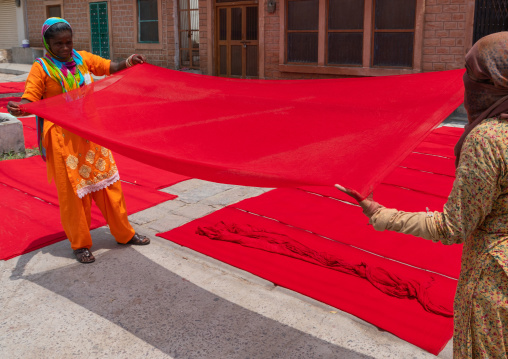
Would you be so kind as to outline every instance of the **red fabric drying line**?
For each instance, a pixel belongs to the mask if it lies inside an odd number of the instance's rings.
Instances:
[[[48,184],[46,177],[46,165],[38,155],[27,159],[0,161],[0,186],[1,191],[0,220],[0,259],[8,259],[45,246],[66,238],[61,225],[57,193],[54,184]],[[140,186],[127,183],[121,183],[129,215],[177,197],[177,196]],[[92,205],[91,218],[91,228],[97,228],[106,224],[105,220],[97,207]]]
[[[232,184],[271,187],[295,187],[305,185],[333,186],[336,182],[366,195],[413,150],[419,142],[463,101],[462,70],[443,71],[400,76],[314,80],[242,80],[192,74],[165,69],[148,64],[135,66],[84,88],[23,106],[24,110],[50,120],[81,136],[105,146],[115,152],[149,165],[191,177]]]
[[[460,271],[461,246],[447,246],[424,239],[388,231],[380,232],[375,231],[368,225],[368,220],[362,213],[360,208],[327,198],[292,189],[279,189],[265,193],[260,196],[247,199],[231,206],[233,207],[276,220],[284,224],[310,231],[338,242],[354,246],[373,253],[420,268],[438,273],[457,279]],[[410,201],[410,197],[405,197],[404,193],[410,195],[412,191],[405,191],[392,186],[396,191],[390,192],[390,196],[398,196],[401,202]],[[375,194],[374,198],[383,203],[384,198]],[[410,205],[396,208],[412,210]],[[416,210],[425,211],[425,205]],[[431,203],[427,202],[426,206],[432,207]],[[440,204],[447,200],[442,198]]]
[[[0,83],[0,94],[19,93],[20,93],[24,92],[25,86],[25,82],[8,82],[4,83]]]
[[[427,289],[427,293],[432,302],[449,309],[452,305],[457,281],[433,274],[376,256],[345,245],[340,244],[268,219],[243,212],[228,207],[172,230],[158,235],[171,241],[187,247],[259,276],[278,285],[298,292],[352,314],[417,346],[437,355],[451,338],[453,329],[453,319],[426,312],[416,300],[400,299],[387,295],[375,288],[367,280],[294,258],[223,241],[212,240],[207,237],[196,234],[196,229],[211,226],[223,221],[252,226],[287,236],[319,252],[338,255],[352,263],[366,262],[373,267],[379,267],[394,275],[415,280],[421,283],[433,282]]]
[[[408,299],[417,299],[424,309],[428,312],[447,317],[453,317],[453,309],[451,303],[447,306],[433,303],[427,294],[426,289],[432,285],[430,280],[424,283],[393,274],[380,267],[372,267],[364,261],[351,262],[334,253],[321,252],[303,244],[285,234],[267,230],[247,224],[227,223],[222,221],[210,226],[198,226],[196,233],[207,237],[211,239],[235,243],[240,245],[294,258],[352,275],[368,280],[371,284],[382,292],[394,297]]]

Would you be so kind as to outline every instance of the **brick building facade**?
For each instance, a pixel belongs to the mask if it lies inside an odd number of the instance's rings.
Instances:
[[[92,0],[29,0],[27,7],[29,38],[31,46],[41,46],[40,29],[46,17],[57,11],[73,25],[75,48],[100,53],[93,44],[101,42],[109,58],[122,59],[133,53],[144,53],[150,63],[172,69],[195,68],[204,74],[237,77],[277,79],[320,78],[343,76],[379,76],[463,68],[465,52],[472,46],[475,0],[248,0],[231,2],[224,0],[107,0],[99,2]],[[101,24],[107,22],[107,30],[98,41],[99,26],[94,22],[92,14],[96,5],[103,8]]]

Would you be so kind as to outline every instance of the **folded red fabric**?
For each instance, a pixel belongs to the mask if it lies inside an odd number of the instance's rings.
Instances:
[[[273,187],[292,187],[306,185],[334,186],[335,182],[354,189],[366,196],[439,123],[463,101],[462,70],[458,70],[386,77],[351,78],[323,80],[242,80],[189,74],[143,63],[82,89],[22,106],[24,110],[37,114],[125,156],[162,169],[192,177],[233,184]]]
[[[398,298],[417,299],[424,309],[435,314],[447,317],[453,317],[453,308],[451,302],[446,306],[434,303],[427,294],[426,289],[432,285],[431,276],[427,282],[422,282],[389,272],[383,268],[371,266],[363,260],[354,262],[343,257],[337,253],[322,252],[312,243],[312,248],[285,234],[268,230],[243,223],[235,223],[222,221],[210,226],[199,226],[195,232],[211,239],[225,241],[298,259],[362,278],[367,280],[374,286],[384,293]]]

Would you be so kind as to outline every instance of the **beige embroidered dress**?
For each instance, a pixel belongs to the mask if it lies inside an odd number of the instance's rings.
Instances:
[[[442,212],[434,212],[432,218],[423,212],[417,213],[410,213],[384,208],[376,212],[369,220],[376,230],[390,230],[410,234],[446,244],[464,243],[460,276],[454,304],[454,358],[508,358],[508,168],[508,120],[491,118],[483,121],[467,136],[463,146],[460,161],[452,191]]]

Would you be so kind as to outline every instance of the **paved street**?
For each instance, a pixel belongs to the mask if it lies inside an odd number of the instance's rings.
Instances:
[[[216,359],[235,358],[242,359],[387,358],[422,359],[434,356],[358,318],[213,259],[155,236],[159,232],[168,231],[243,199],[262,194],[270,189],[235,186],[191,179],[161,190],[179,197],[130,216],[136,231],[150,237],[152,242],[149,246],[133,247],[118,246],[105,226],[92,231],[94,245],[92,249],[97,260],[94,264],[84,265],[77,262],[66,240],[7,261],[0,261],[0,352],[2,358],[191,358]],[[17,67],[0,64],[0,82],[20,80],[29,69],[29,64]],[[463,116],[455,114],[447,122],[453,125],[463,125]],[[438,358],[452,358],[451,341]],[[25,72],[21,74],[2,74],[2,68]]]

